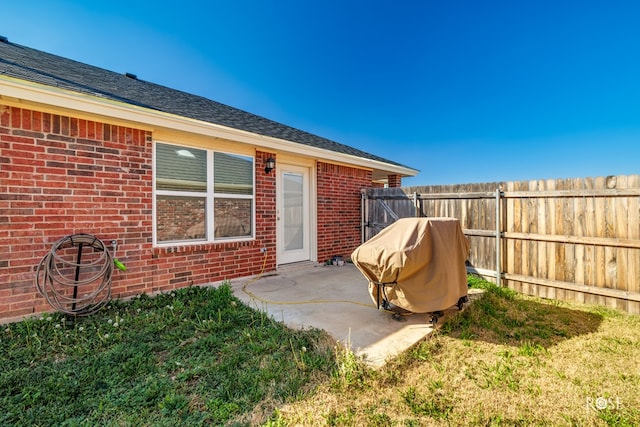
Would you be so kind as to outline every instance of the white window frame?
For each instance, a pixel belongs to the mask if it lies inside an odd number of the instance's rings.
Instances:
[[[220,150],[195,146],[182,145],[178,143],[161,141],[153,141],[152,158],[153,175],[152,184],[152,221],[153,247],[187,246],[201,244],[234,242],[255,240],[256,230],[256,185],[255,166],[256,162],[255,155],[249,155],[245,153],[236,153],[225,150]],[[179,149],[186,149],[193,148],[207,151],[206,192],[198,192],[167,190],[158,190],[156,184],[157,160],[156,147],[158,143],[174,146]],[[206,238],[198,239],[163,241],[158,241],[157,232],[157,196],[197,197],[205,199],[205,220]],[[215,152],[252,158],[252,195],[246,195],[219,193],[214,193],[214,156]],[[251,236],[215,238],[215,227],[214,206],[215,198],[251,200]]]

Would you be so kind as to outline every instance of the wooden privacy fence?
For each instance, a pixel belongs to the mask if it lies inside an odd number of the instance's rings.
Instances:
[[[576,301],[618,308],[633,313],[640,314],[640,175],[605,177],[412,187],[401,189],[365,189],[362,194],[362,237],[364,242],[398,218],[416,216],[458,218],[471,246],[466,270],[489,278],[523,293],[552,299]]]

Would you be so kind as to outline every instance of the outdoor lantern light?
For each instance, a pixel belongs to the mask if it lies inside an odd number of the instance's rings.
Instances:
[[[265,173],[268,174],[275,168],[275,160],[271,157],[270,157],[266,160],[265,165]]]

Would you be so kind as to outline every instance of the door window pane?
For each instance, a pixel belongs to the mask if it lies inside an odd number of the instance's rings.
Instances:
[[[283,208],[284,246],[284,250],[297,250],[303,248],[304,235],[303,222],[303,178],[302,174],[288,173],[283,173],[283,200],[284,204]]]

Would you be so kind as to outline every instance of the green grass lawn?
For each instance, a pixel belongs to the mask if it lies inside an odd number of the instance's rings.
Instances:
[[[232,294],[228,285],[217,288],[189,288],[151,298],[144,296],[128,302],[112,302],[108,308],[90,317],[77,319],[72,325],[62,315],[54,314],[2,326],[0,341],[2,368],[0,381],[0,426],[88,426],[103,425],[126,426],[179,426],[236,424],[253,425],[266,419],[279,404],[306,396],[312,390],[310,386],[328,376],[333,366],[334,348],[326,335],[319,331],[293,331],[242,304]]]
[[[561,303],[522,296],[470,276],[470,283],[487,291],[463,311],[440,321],[438,330],[379,370],[368,369],[349,349],[338,346],[322,331],[294,331],[241,303],[226,284],[218,288],[188,288],[150,298],[145,296],[126,302],[113,302],[97,314],[70,322],[58,313],[1,326],[0,426],[147,426],[266,425],[272,427],[301,425],[354,426],[543,426],[554,425],[640,426],[640,318],[609,309]]]

